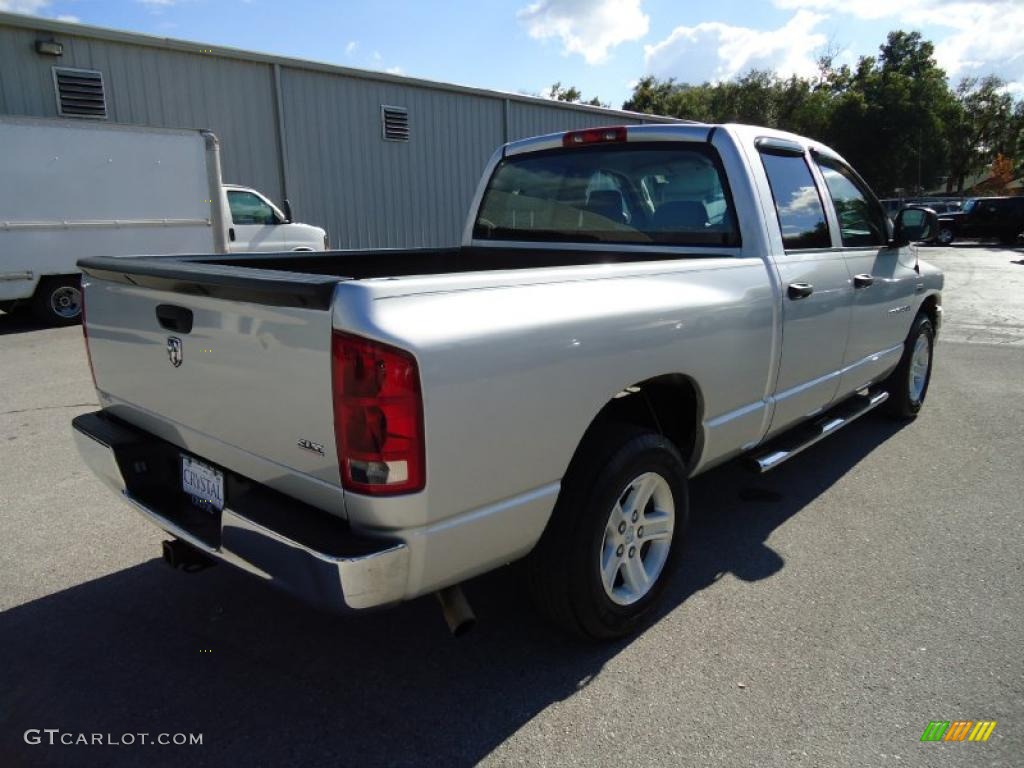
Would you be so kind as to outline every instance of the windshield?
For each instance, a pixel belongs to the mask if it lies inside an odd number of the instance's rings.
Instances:
[[[484,195],[473,230],[473,238],[487,240],[545,240],[566,242],[645,243],[672,245],[738,245],[739,235],[731,200],[716,156],[710,146],[636,143],[561,149],[507,158],[496,168]]]
[[[975,206],[977,202],[975,199],[969,199],[965,201],[961,210],[965,212],[965,213],[969,213]]]

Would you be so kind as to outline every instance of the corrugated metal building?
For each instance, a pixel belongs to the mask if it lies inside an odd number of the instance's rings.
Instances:
[[[84,113],[115,122],[179,128],[209,128],[221,139],[224,180],[256,187],[279,201],[289,197],[297,219],[326,227],[335,248],[436,246],[457,243],[479,177],[494,148],[506,141],[549,132],[602,125],[662,121],[654,117],[453,85],[17,15],[0,13],[0,114],[52,117]]]

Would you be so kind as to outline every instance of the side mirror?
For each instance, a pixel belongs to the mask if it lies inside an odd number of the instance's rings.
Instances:
[[[913,243],[928,242],[934,240],[938,233],[938,216],[931,208],[911,206],[902,209],[897,215],[894,226],[893,246],[900,247]]]
[[[283,200],[283,211],[285,215],[286,219],[285,223],[292,223],[294,220],[290,202],[287,198]]]

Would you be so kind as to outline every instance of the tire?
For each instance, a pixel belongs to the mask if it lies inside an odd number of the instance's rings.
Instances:
[[[547,529],[526,563],[527,577],[535,604],[552,622],[571,633],[590,640],[606,640],[624,636],[638,628],[651,613],[670,578],[680,551],[689,515],[686,468],[677,448],[665,437],[647,430],[624,425],[608,428],[588,439],[572,462]]]
[[[80,278],[77,274],[44,278],[39,284],[32,299],[32,313],[38,321],[51,325],[63,326],[77,324],[81,319],[82,298]]]
[[[933,324],[926,314],[921,313],[915,319],[904,345],[904,351],[899,364],[883,385],[890,394],[885,407],[890,415],[897,419],[906,420],[915,418],[921,409],[929,387],[933,361],[935,336]]]
[[[955,233],[951,227],[941,225],[935,239],[935,241],[938,245],[945,246],[952,244],[955,238]]]

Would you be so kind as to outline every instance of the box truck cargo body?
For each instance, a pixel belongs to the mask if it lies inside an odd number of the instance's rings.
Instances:
[[[321,250],[326,247],[326,233],[320,228],[293,222],[258,191],[222,183],[218,141],[211,132],[114,125],[65,120],[0,117],[0,309],[11,310],[17,303],[29,303],[41,318],[60,323],[77,322],[81,309],[77,261],[83,257],[254,251]]]

